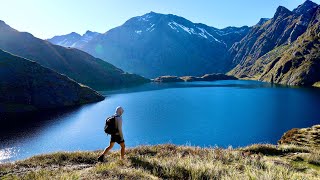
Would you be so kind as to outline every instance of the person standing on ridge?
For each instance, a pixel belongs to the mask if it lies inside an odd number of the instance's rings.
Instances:
[[[98,161],[103,162],[105,154],[107,154],[113,147],[116,141],[121,147],[121,158],[123,161],[125,154],[125,143],[122,128],[122,115],[124,111],[122,107],[118,106],[116,109],[115,115],[115,126],[118,130],[118,132],[114,134],[111,135],[111,138],[109,146],[105,148],[105,149],[102,154],[98,157]]]

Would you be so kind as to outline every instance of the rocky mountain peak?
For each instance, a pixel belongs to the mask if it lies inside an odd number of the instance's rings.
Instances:
[[[279,17],[286,17],[292,14],[292,12],[285,7],[281,6],[279,6],[276,11],[275,15],[274,15],[273,19],[277,19]]]
[[[75,32],[72,32],[68,35],[72,36],[81,37],[81,35]]]
[[[160,16],[164,15],[162,14],[156,13],[152,11],[150,12],[145,14],[141,16],[139,16],[137,17],[138,21],[146,21],[146,22],[150,21],[150,19]]]
[[[94,32],[89,30],[88,29],[84,35],[83,33],[83,37],[86,36],[94,36],[100,33],[96,32]]]
[[[11,27],[4,22],[5,21],[0,20],[0,28],[10,28],[11,30]]]
[[[87,30],[85,34],[89,34],[96,33],[89,30]]]
[[[263,25],[263,24],[269,20],[269,18],[261,18],[257,24],[259,26]]]
[[[181,21],[188,21],[188,20],[182,17],[172,14],[165,14],[157,13],[152,11],[148,13],[141,16],[135,17],[139,20],[137,21],[144,21],[148,22],[156,20],[157,22],[157,20],[168,21],[180,20]],[[134,19],[136,18],[131,18]]]
[[[155,12],[151,11],[148,13],[146,14],[149,15],[158,15],[160,14]]]
[[[293,10],[294,13],[299,14],[303,14],[317,7],[319,5],[309,0],[306,0],[303,4],[299,5],[296,9]]]

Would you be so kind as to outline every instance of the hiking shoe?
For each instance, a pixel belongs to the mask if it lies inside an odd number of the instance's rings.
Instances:
[[[100,162],[103,162],[104,159],[104,155],[100,155],[98,158],[99,163]]]

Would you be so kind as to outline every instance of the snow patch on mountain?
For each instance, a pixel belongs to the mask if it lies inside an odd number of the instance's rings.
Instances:
[[[205,33],[206,31],[204,29],[197,27],[201,32],[198,34],[201,36],[207,39],[208,39],[208,38]]]
[[[86,33],[82,36],[81,41],[86,42],[86,43],[90,41],[100,33],[96,33],[92,32],[89,34],[90,33]]]
[[[140,21],[144,21],[148,22],[152,17],[151,15],[147,15],[143,16],[140,16],[138,20]]]
[[[71,40],[67,38],[65,39],[64,39],[60,42],[55,44],[62,46],[69,47],[75,47],[76,44],[73,39],[73,41],[69,41]]]
[[[225,43],[216,38],[206,30],[203,28],[198,27],[194,26],[196,28],[190,28],[175,22],[176,21],[172,21],[167,24],[171,27],[170,28],[178,32],[180,31],[178,30],[182,30],[186,32],[191,35],[196,35],[206,39],[215,41],[216,42],[225,44]]]
[[[202,28],[197,27],[201,32],[198,34],[201,36],[207,39],[208,39],[208,36],[214,39],[215,41],[220,42],[220,41],[213,36],[204,29]]]
[[[148,32],[152,32],[155,28],[154,29],[155,24],[152,24],[150,23],[151,26],[145,30]]]
[[[189,28],[185,26],[175,22],[176,21],[171,21],[173,22],[169,22],[168,24],[171,28],[172,29],[177,31],[178,32],[180,31],[178,30],[179,28],[183,30],[189,34],[191,35],[192,34],[196,34],[195,30],[193,28]]]
[[[169,22],[168,25],[169,25],[171,29],[176,30],[178,32],[179,32],[177,28],[172,25],[173,23],[174,22]]]
[[[176,25],[174,26],[179,27],[191,35],[191,34],[195,34],[195,32],[193,28],[189,28],[180,24],[177,23],[173,21],[173,23],[172,21],[173,25]]]
[[[226,29],[216,30],[215,29],[215,33],[216,33],[220,36],[226,36],[230,34],[236,34],[234,33],[241,34],[247,30],[246,28],[241,28],[236,30],[235,28],[231,29],[230,27],[228,31],[227,29],[229,28],[224,28]]]

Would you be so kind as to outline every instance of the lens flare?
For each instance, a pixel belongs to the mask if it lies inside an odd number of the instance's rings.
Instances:
[[[103,52],[103,46],[100,44],[98,44],[95,48],[95,52],[98,54],[102,54]]]

